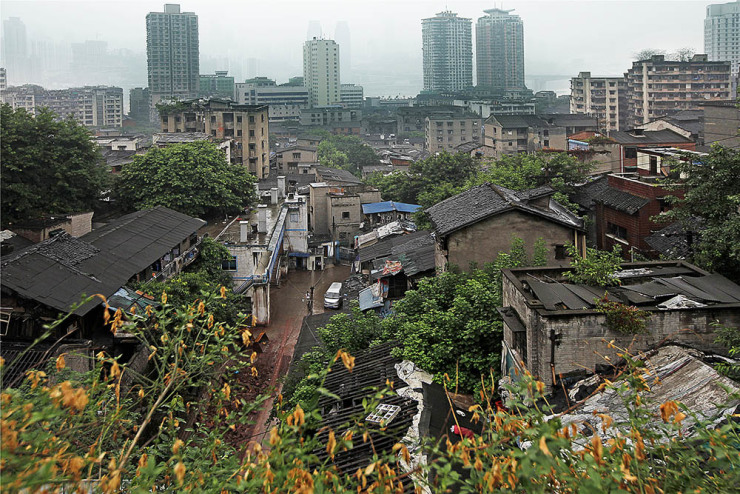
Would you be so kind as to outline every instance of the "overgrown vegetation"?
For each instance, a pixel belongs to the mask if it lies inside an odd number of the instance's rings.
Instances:
[[[152,147],[145,155],[135,156],[133,162],[123,166],[117,185],[117,195],[123,206],[139,210],[162,205],[191,216],[211,218],[236,213],[252,206],[256,201],[254,186],[256,179],[244,166],[229,163],[223,152],[210,142],[196,142],[169,146],[163,149]]]
[[[734,281],[740,280],[740,194],[740,151],[715,145],[707,156],[702,158],[700,163],[695,163],[691,160],[674,162],[671,166],[671,171],[681,178],[686,191],[683,200],[676,197],[671,201],[676,207],[665,213],[661,214],[660,218],[667,221],[680,221],[686,226],[691,237],[685,237],[692,252],[693,261],[704,269],[720,272]],[[695,218],[700,218],[703,223],[702,231],[697,231]]]
[[[597,301],[595,308],[596,311],[605,315],[605,325],[609,330],[624,334],[638,334],[647,332],[647,322],[650,317],[650,313],[635,306],[626,305],[617,301],[609,300],[607,292],[604,297]]]
[[[3,228],[19,223],[32,222],[46,215],[66,214],[92,210],[102,198],[103,193],[110,187],[109,173],[95,144],[91,141],[89,131],[71,117],[59,121],[57,115],[45,108],[40,108],[35,116],[22,109],[13,109],[4,103],[0,108],[0,160],[3,178],[0,182],[1,208],[0,214]]]
[[[621,283],[616,273],[621,270],[621,266],[622,260],[619,247],[615,246],[613,251],[601,251],[590,248],[586,248],[586,256],[582,258],[575,245],[571,244],[568,247],[568,253],[571,258],[571,270],[565,272],[565,277],[572,283],[604,287],[615,286]]]

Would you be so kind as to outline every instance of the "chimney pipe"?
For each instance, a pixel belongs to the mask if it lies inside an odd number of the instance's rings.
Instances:
[[[240,243],[244,243],[248,242],[248,235],[250,227],[249,222],[250,221],[245,221],[243,220],[239,222],[240,226]]]
[[[279,198],[283,198],[286,197],[286,177],[284,176],[278,176],[277,178],[278,196]]]
[[[267,233],[267,208],[268,206],[264,204],[260,204],[258,207],[258,233]]]
[[[276,187],[270,189],[270,202],[273,206],[274,205],[278,204],[278,188]]]

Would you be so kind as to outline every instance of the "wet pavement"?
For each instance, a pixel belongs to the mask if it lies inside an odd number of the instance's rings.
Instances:
[[[310,292],[310,287],[314,286],[314,295],[313,314],[324,313],[323,302],[324,294],[332,282],[345,280],[350,274],[350,267],[341,265],[329,265],[324,271],[292,271],[280,281],[280,286],[271,286],[270,295],[271,316],[270,323],[264,330],[270,341],[265,351],[259,358],[262,362],[261,368],[271,369],[271,375],[262,375],[263,379],[270,380],[263,391],[270,394],[271,398],[264,403],[254,420],[251,443],[261,442],[271,425],[267,423],[272,409],[274,398],[281,392],[282,378],[288,371],[291,359],[300,331],[304,317],[309,314],[305,293]]]

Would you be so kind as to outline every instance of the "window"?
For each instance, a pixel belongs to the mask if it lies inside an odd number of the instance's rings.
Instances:
[[[627,240],[627,231],[624,227],[614,224],[610,222],[607,222],[607,233],[612,236],[620,239]]]
[[[254,130],[249,130],[249,137],[255,137],[255,133]]]
[[[635,147],[628,147],[624,148],[624,157],[627,159],[636,159],[637,157],[637,151]]]
[[[295,152],[297,153],[292,153],[293,158],[296,159],[300,159],[301,157],[301,153],[299,152]]]
[[[649,158],[650,171],[648,172],[652,175],[657,175],[657,169],[658,163],[657,156],[652,156],[652,154]]]
[[[555,259],[557,260],[561,260],[566,259],[567,255],[566,248],[564,244],[558,244],[556,245],[555,246]]]
[[[544,147],[549,147],[550,145],[550,141],[546,139],[545,141],[544,139]]]
[[[658,203],[660,212],[664,212],[669,210],[671,209],[671,205],[669,201],[664,197],[659,197],[661,198],[657,198]]]
[[[253,115],[250,115],[248,118],[248,122],[251,123],[255,123],[255,120]]]
[[[222,260],[222,270],[232,271],[236,271],[237,267],[237,265],[236,256],[231,256],[230,259]]]
[[[299,213],[297,212],[291,212],[289,216],[289,221],[292,223],[297,223],[299,220]]]
[[[343,211],[342,214],[342,219],[349,219],[350,217],[350,212],[348,211]]]

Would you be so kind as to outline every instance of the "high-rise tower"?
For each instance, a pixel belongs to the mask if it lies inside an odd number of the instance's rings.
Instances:
[[[146,16],[147,44],[148,84],[153,105],[164,99],[183,99],[196,98],[198,94],[199,74],[199,44],[197,15],[191,12],[180,12],[179,4],[165,4],[163,12],[151,12]]]
[[[303,50],[304,78],[304,85],[309,91],[309,103],[311,107],[332,105],[341,103],[340,82],[340,62],[339,47],[335,41],[314,38],[305,42]]]
[[[711,5],[707,6],[706,17],[704,23],[704,50],[710,61],[730,61],[733,79],[737,78],[740,64],[740,0],[731,3]]]
[[[472,86],[472,26],[471,19],[457,17],[456,13],[445,11],[439,13],[434,17],[422,20],[423,55],[423,78],[424,90],[431,91],[459,91]]]
[[[2,48],[2,62],[10,75],[11,84],[18,84],[28,82],[29,72],[29,51],[27,34],[25,25],[19,17],[11,17],[3,21]]]
[[[478,19],[476,26],[476,52],[477,80],[478,86],[488,88],[493,91],[518,91],[525,89],[524,72],[524,53],[523,24],[521,18],[517,15],[511,15],[510,11],[499,9],[484,10],[487,15]]]

